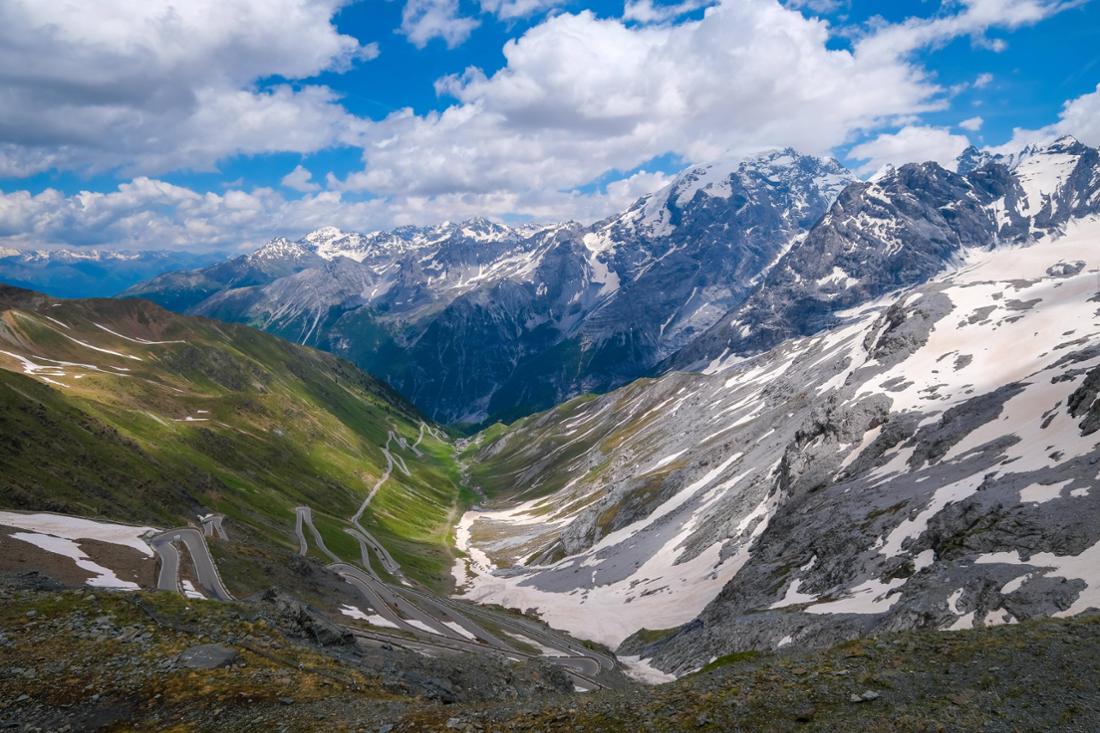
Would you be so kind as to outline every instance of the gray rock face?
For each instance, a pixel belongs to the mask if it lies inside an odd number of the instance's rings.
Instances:
[[[522,491],[463,517],[471,544],[489,556],[465,591],[482,600],[536,608],[550,624],[599,639],[668,673],[685,674],[724,654],[752,649],[826,645],[867,634],[920,627],[963,628],[1100,610],[1100,498],[1094,488],[1099,465],[1100,321],[1095,301],[1100,223],[1089,219],[1067,222],[1065,232],[1023,248],[969,251],[962,266],[918,287],[847,314],[838,326],[817,335],[790,340],[758,356],[696,374],[676,373],[637,383],[595,399],[577,400],[483,438],[473,478],[500,496],[499,475]]]
[[[1026,243],[1055,232],[1074,219],[1100,212],[1100,153],[1069,137],[1048,145],[1028,148],[1012,158],[964,153],[956,174],[934,163],[910,164],[888,172],[879,180],[849,186],[807,236],[778,262],[743,304],[725,314],[715,325],[668,361],[668,366],[684,369],[698,368],[716,359],[762,352],[787,338],[815,333],[838,322],[836,313],[865,303],[896,289],[924,282],[953,262],[968,248]],[[1073,267],[1067,263],[1053,266],[1067,271]]]
[[[129,291],[176,309],[253,325],[338,354],[381,377],[438,421],[471,423],[520,417],[585,392],[603,392],[640,377],[758,354],[789,338],[813,334],[839,323],[841,313],[897,290],[925,282],[975,248],[1027,243],[1061,230],[1068,222],[1100,211],[1100,153],[1068,137],[1006,157],[968,151],[959,160],[957,174],[932,163],[904,165],[871,182],[858,182],[838,164],[782,149],[753,158],[692,168],[663,190],[642,198],[624,212],[588,227],[571,223],[542,229],[506,227],[482,220],[361,235],[325,228],[293,243],[278,239],[255,253],[203,270],[167,275]],[[1049,264],[1069,276],[1077,261]]]
[[[760,276],[795,239],[804,235],[854,176],[838,164],[782,149],[748,159],[691,168],[664,190],[640,199],[629,210],[588,227],[566,224],[542,229],[506,227],[482,220],[361,235],[323,228],[296,243],[278,239],[253,254],[203,270],[166,275],[127,292],[178,310],[255,325],[292,340],[336,352],[389,382],[425,412],[440,421],[478,422],[490,418],[509,419],[551,406],[583,391],[605,391],[649,372],[745,298]]]
[[[179,654],[176,661],[181,666],[188,669],[203,670],[209,670],[233,665],[240,655],[234,650],[219,644],[204,644],[188,648]]]

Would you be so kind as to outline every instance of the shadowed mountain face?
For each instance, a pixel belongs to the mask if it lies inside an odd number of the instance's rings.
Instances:
[[[278,239],[255,253],[203,270],[165,275],[128,291],[171,308],[252,325],[344,356],[389,383],[438,420],[475,423],[494,418],[511,418],[553,405],[580,392],[612,388],[651,371],[745,298],[769,266],[810,228],[853,177],[838,164],[783,149],[747,160],[716,163],[688,170],[663,191],[641,198],[627,211],[587,228],[573,223],[546,228],[509,228],[483,220],[362,235],[322,228],[296,243]]]

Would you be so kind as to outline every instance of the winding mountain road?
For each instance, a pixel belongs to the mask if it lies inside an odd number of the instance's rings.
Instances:
[[[390,444],[396,437],[394,431],[390,430],[388,433],[387,441],[382,449],[386,459],[387,464],[382,476],[378,480],[370,490],[359,508],[349,522],[359,527],[359,521],[365,511],[382,485],[390,478],[394,464],[394,458],[392,453],[389,448]]]
[[[157,584],[158,589],[180,592],[179,566],[180,558],[176,543],[182,541],[190,554],[200,588],[210,597],[224,601],[230,601],[234,598],[225,587],[219,575],[202,533],[190,527],[169,530],[148,538],[147,541],[159,558],[160,562]]]
[[[317,548],[333,562],[340,562],[340,558],[330,551],[325,544],[323,539],[313,522],[311,509],[306,506],[299,506],[295,508],[296,516],[296,525],[295,529],[299,543],[299,555],[306,555],[308,548],[305,537],[303,533],[303,523],[308,527],[313,537]]]
[[[417,441],[410,445],[391,429],[383,449],[387,467],[343,530],[359,543],[361,568],[341,559],[328,549],[314,523],[310,506],[300,506],[295,509],[295,531],[300,555],[307,555],[310,543],[305,531],[307,526],[318,550],[332,561],[327,567],[355,589],[371,609],[397,629],[413,636],[414,643],[404,636],[396,637],[383,631],[371,631],[370,636],[429,648],[490,654],[510,659],[540,658],[563,668],[580,688],[592,690],[608,686],[596,678],[615,669],[617,664],[613,657],[591,650],[572,639],[529,620],[460,600],[438,595],[410,581],[387,549],[360,522],[376,493],[391,476],[395,466],[405,474],[410,475],[403,459],[392,452],[391,445],[417,453],[428,426],[422,422]],[[371,562],[372,553],[388,575],[396,579],[400,585],[386,581],[376,572]]]

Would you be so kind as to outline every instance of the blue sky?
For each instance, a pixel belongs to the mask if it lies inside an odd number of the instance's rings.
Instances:
[[[598,218],[661,186],[688,163],[731,158],[779,145],[835,156],[865,176],[886,164],[928,159],[947,164],[967,144],[1006,150],[1068,132],[1100,146],[1100,2],[1054,0],[909,0],[888,3],[853,0],[365,0],[120,0],[103,9],[63,10],[62,0],[11,0],[0,9],[0,99],[8,111],[0,123],[0,246],[94,245],[131,248],[239,248],[328,224],[361,230],[482,215],[508,221]]]

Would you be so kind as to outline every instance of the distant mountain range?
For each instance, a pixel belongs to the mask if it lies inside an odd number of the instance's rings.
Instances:
[[[24,250],[0,247],[0,282],[44,292],[56,297],[107,297],[116,295],[135,284],[165,272],[187,268],[201,267],[224,259],[224,254],[214,252],[196,253],[174,250],[126,251],[103,249],[52,249]]]
[[[778,149],[747,160],[716,163],[689,169],[663,190],[640,199],[625,212],[587,227],[572,222],[545,228],[511,228],[481,219],[424,228],[410,227],[364,235],[323,228],[295,243],[279,238],[254,253],[196,271],[163,275],[126,292],[174,309],[253,325],[342,355],[389,382],[433,418],[446,422],[478,423],[490,419],[509,419],[550,406],[583,391],[604,391],[650,372],[746,298],[762,276],[822,215],[854,176],[837,162]]]
[[[358,235],[324,227],[295,242],[277,238],[256,252],[198,270],[165,274],[126,291],[173,309],[252,325],[341,355],[388,382],[435,420],[471,424],[514,419],[586,392],[604,392],[638,378],[758,353],[789,337],[812,334],[836,322],[835,314],[898,288],[923,282],[957,259],[965,248],[1034,240],[1097,208],[1096,151],[1068,137],[1005,158],[969,148],[960,158],[955,172],[933,163],[904,165],[864,183],[835,161],[778,149],[742,160],[717,162],[689,169],[663,190],[641,198],[624,212],[589,226],[567,223],[543,228],[506,226],[482,219]]]

